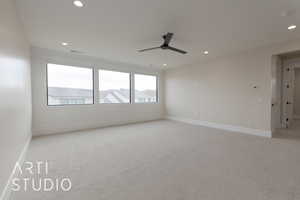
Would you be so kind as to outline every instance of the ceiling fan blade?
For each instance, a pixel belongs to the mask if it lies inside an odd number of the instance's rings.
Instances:
[[[173,47],[169,46],[168,45],[167,49],[178,52],[184,54],[188,53],[187,52]]]
[[[162,47],[152,47],[154,48],[149,48],[140,50],[137,52],[141,52],[148,51],[156,49],[160,49]]]
[[[169,45],[170,42],[173,36],[173,33],[167,33],[167,34],[163,36],[164,41],[164,45]]]

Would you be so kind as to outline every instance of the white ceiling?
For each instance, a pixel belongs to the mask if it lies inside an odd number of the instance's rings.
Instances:
[[[19,11],[32,45],[56,50],[65,51],[69,48],[82,51],[87,55],[128,63],[136,64],[148,67],[152,65],[159,66],[166,62],[171,67],[189,64],[197,61],[240,51],[292,39],[299,37],[300,29],[300,0],[82,0],[86,6],[82,8],[73,7],[72,0],[16,0]],[[162,42],[161,35],[167,32],[174,32],[174,38],[171,43],[172,46],[186,50],[189,54],[183,55],[170,51],[156,50],[139,54],[136,50],[160,45]],[[294,31],[288,31],[287,27],[291,24],[296,24],[299,28]],[[63,47],[60,42],[70,42],[70,47]],[[208,50],[210,55],[203,55],[203,50]]]

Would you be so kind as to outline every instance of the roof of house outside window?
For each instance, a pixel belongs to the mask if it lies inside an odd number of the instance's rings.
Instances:
[[[48,90],[48,95],[54,98],[65,98],[72,97],[91,98],[93,95],[93,91],[91,90],[86,89],[66,88],[53,87],[49,87]],[[130,95],[130,91],[127,89],[118,89],[120,90],[115,89],[111,89],[111,90],[100,91],[100,98],[102,102],[109,103],[125,103],[129,101]],[[147,90],[143,91],[135,91],[135,98],[140,99],[150,99],[156,96],[156,91],[152,90]]]

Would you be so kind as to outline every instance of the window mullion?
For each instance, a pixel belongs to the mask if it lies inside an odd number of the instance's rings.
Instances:
[[[94,85],[94,104],[99,104],[99,70],[95,68],[93,70],[94,75],[93,73],[94,83],[93,83]]]

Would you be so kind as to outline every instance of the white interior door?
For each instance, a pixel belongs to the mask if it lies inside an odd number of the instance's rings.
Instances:
[[[288,128],[290,127],[293,121],[293,104],[294,94],[293,96],[294,90],[294,67],[290,65],[285,65],[283,71],[283,95],[282,104],[283,114],[282,121],[283,127]]]

